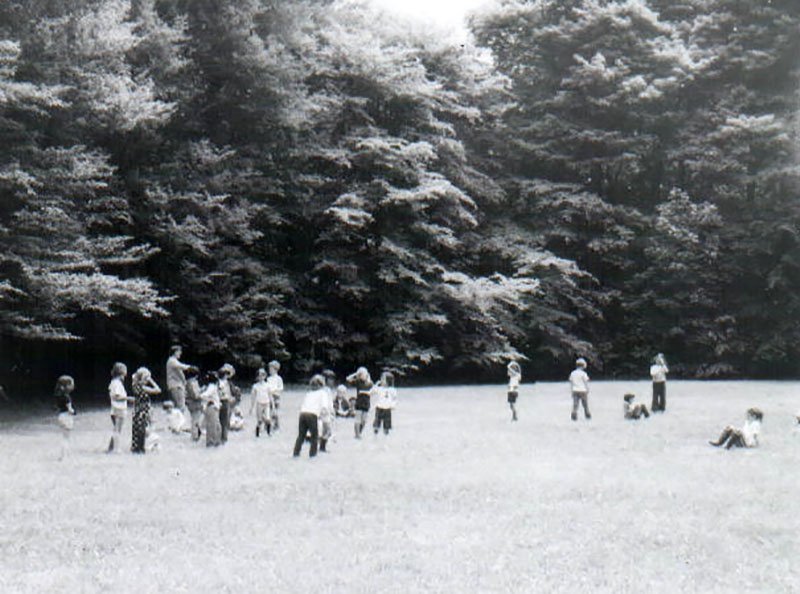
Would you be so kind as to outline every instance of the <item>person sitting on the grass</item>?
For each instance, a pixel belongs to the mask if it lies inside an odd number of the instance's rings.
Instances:
[[[727,449],[734,447],[745,447],[750,448],[759,446],[758,436],[759,436],[763,414],[759,409],[755,407],[748,409],[744,426],[740,430],[731,426],[727,426],[716,441],[708,441],[712,446],[723,446]]]
[[[625,419],[632,419],[637,420],[643,416],[647,419],[650,415],[650,414],[645,404],[641,403],[634,403],[635,395],[636,394],[628,393],[624,395],[624,401],[623,410]]]
[[[336,389],[334,400],[334,407],[335,415],[341,417],[353,417],[353,410],[347,396],[347,387],[341,383]]]
[[[241,406],[237,402],[233,407],[231,414],[230,425],[230,430],[235,431],[240,431],[244,428],[245,422],[244,416],[241,410]]]
[[[181,432],[185,422],[185,418],[180,409],[176,407],[175,403],[171,400],[167,400],[163,402],[162,407],[166,413],[167,425],[171,432],[177,434]]]

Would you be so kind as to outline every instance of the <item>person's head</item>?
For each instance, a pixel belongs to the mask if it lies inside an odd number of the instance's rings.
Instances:
[[[312,376],[312,377],[309,383],[311,389],[319,389],[324,387],[325,383],[324,377],[320,374],[316,374]]]
[[[514,361],[510,361],[507,366],[507,371],[509,376],[514,375],[521,375],[521,368],[518,362]]]
[[[654,358],[654,363],[658,365],[666,365],[666,362],[665,357],[663,353],[658,353]]]
[[[628,393],[624,395],[623,398],[625,402],[630,402],[634,400],[636,394]]]
[[[174,409],[175,405],[175,403],[171,400],[165,400],[162,405],[162,407],[165,411],[169,413],[170,412]]]
[[[200,369],[196,366],[190,366],[185,372],[185,376],[187,379],[191,379],[198,378],[200,374]]]
[[[576,361],[576,366],[579,368],[584,369],[587,367],[587,363],[585,359],[583,357],[579,357]]]
[[[56,391],[63,392],[68,394],[72,392],[75,386],[74,381],[72,377],[68,375],[63,375],[58,378],[56,385]]]
[[[360,380],[365,382],[371,380],[371,377],[366,367],[362,366],[356,370],[356,375]]]
[[[381,385],[389,387],[394,387],[394,375],[390,372],[386,371],[382,373],[380,381]]]
[[[121,379],[126,377],[127,373],[127,367],[124,363],[116,362],[112,368],[111,374],[112,378],[117,378]]]
[[[273,360],[268,363],[268,370],[270,375],[274,375],[278,373],[279,372],[281,367],[279,362],[277,360]]]
[[[753,407],[747,410],[747,418],[754,421],[761,422],[763,419],[763,414],[761,410],[755,407]]]
[[[149,383],[151,379],[151,374],[150,370],[146,367],[142,366],[133,374],[132,379],[133,383],[141,385]]]
[[[210,384],[216,384],[219,378],[216,371],[208,371],[203,378],[203,383],[207,385]]]
[[[179,359],[181,357],[182,353],[182,346],[180,345],[175,344],[170,347],[170,355]]]
[[[235,369],[230,363],[226,363],[219,369],[218,374],[220,378],[227,379],[232,378],[235,374]]]
[[[335,372],[329,369],[325,369],[322,373],[326,383],[326,385],[332,388],[336,385],[336,376]]]
[[[342,397],[346,397],[347,395],[347,388],[344,384],[340,384],[336,389],[336,395]]]
[[[266,379],[267,375],[267,374],[266,370],[262,367],[257,370],[256,375],[256,380],[258,381],[262,381]]]

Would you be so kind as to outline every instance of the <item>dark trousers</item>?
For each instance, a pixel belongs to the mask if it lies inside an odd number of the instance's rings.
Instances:
[[[220,435],[221,443],[226,443],[230,426],[231,409],[229,400],[222,400],[219,412],[221,431]]]
[[[373,426],[375,433],[377,433],[383,423],[384,432],[388,434],[392,427],[392,409],[388,409],[376,408]]]
[[[295,443],[293,454],[295,456],[299,456],[301,451],[302,446],[307,434],[310,434],[311,439],[309,456],[313,457],[317,454],[318,434],[318,416],[314,414],[305,412],[300,414],[299,419],[298,432],[298,436]]]
[[[666,395],[666,382],[653,382],[653,393],[651,411],[655,412],[660,411],[665,411]]]

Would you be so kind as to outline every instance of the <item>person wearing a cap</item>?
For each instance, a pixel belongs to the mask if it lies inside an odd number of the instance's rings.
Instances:
[[[573,404],[571,415],[573,421],[577,420],[578,405],[582,403],[584,415],[587,420],[591,419],[591,414],[588,407],[589,377],[585,370],[587,366],[587,361],[581,357],[576,360],[576,368],[570,373],[569,380],[572,394]]]
[[[653,364],[650,368],[650,373],[652,380],[652,401],[651,408],[652,412],[664,412],[666,400],[666,374],[669,372],[664,355],[662,353],[658,353],[653,360]]]
[[[166,364],[166,384],[169,397],[175,404],[182,414],[187,415],[186,402],[186,379],[184,374],[191,366],[180,361],[182,353],[182,346],[178,345],[173,345],[170,349],[170,355]]]

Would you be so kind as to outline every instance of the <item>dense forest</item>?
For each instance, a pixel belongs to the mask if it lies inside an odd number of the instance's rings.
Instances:
[[[588,358],[593,377],[642,376],[654,352],[665,352],[675,377],[791,377],[800,353],[800,5],[794,0],[501,0],[471,16],[465,42],[375,11],[365,4],[319,0],[11,0],[0,4],[0,377],[8,389],[38,382],[49,386],[58,372],[104,382],[113,360],[161,365],[172,341],[186,345],[185,359],[213,366],[227,359],[246,371],[273,357],[283,362],[285,378],[300,380],[323,365],[345,372],[360,364],[395,369],[412,381],[467,381],[503,377],[502,361],[521,359],[526,378],[562,378],[578,354]]]

